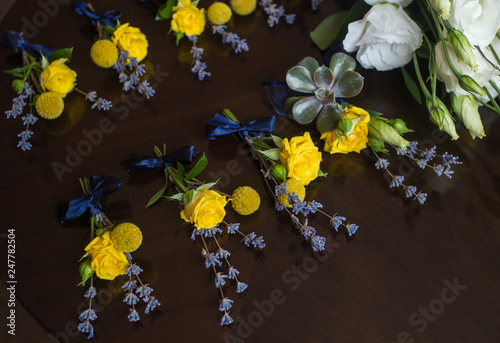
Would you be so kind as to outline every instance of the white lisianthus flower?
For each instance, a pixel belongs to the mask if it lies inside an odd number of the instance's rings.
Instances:
[[[461,31],[468,39],[472,45],[486,46],[491,43],[500,27],[500,1],[496,0],[454,0],[451,5],[450,14],[448,19],[450,24],[456,29]]]
[[[349,52],[358,51],[356,56],[358,61],[364,68],[369,69],[374,68],[380,71],[385,71],[404,66],[411,61],[413,52],[421,46],[422,42],[422,34],[420,29],[412,19],[407,14],[401,6],[388,3],[381,3],[373,6],[368,12],[363,19],[350,23],[348,27],[348,32],[343,42],[344,49]]]
[[[366,3],[373,6],[374,5],[381,2],[394,3],[392,4],[400,5],[404,7],[408,6],[413,0],[364,0]]]
[[[452,107],[454,111],[466,127],[474,140],[477,137],[481,139],[486,136],[484,132],[484,129],[479,112],[478,111],[478,107],[472,95],[462,95],[458,96],[453,92],[451,97],[452,101]]]
[[[494,68],[486,61],[478,50],[474,48],[472,49],[478,66],[474,72],[469,65],[459,60],[455,54],[450,44],[446,42],[448,54],[453,65],[458,72],[463,75],[467,75],[474,79],[479,86],[483,87],[489,84],[489,80],[493,78],[496,73]],[[470,94],[466,90],[462,89],[457,78],[448,63],[443,47],[442,42],[438,42],[436,45],[434,50],[437,69],[437,76],[439,80],[445,83],[446,89],[449,93],[453,92],[459,95],[466,95]]]

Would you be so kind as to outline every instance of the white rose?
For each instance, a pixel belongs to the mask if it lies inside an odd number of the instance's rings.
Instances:
[[[349,24],[348,28],[348,32],[343,42],[344,49],[349,52],[353,52],[357,50],[357,59],[362,66],[367,69],[375,68],[379,71],[386,71],[406,65],[412,59],[412,55],[415,50],[419,48],[422,43],[422,34],[419,28],[400,6],[387,3],[381,3],[374,6],[370,9],[363,19]]]
[[[496,0],[453,0],[451,6],[449,22],[454,28],[460,30],[468,39],[472,45],[486,46],[491,43],[497,32],[500,28],[500,1]]]
[[[413,0],[364,0],[366,3],[373,6],[374,5],[381,2],[386,2],[395,4],[400,5],[404,7],[408,6]]]
[[[467,75],[474,79],[480,87],[486,86],[491,78],[496,74],[495,69],[486,61],[478,50],[474,48],[472,48],[478,67],[476,71],[472,70],[469,65],[459,60],[448,42],[446,42],[449,57],[453,65],[461,75]],[[453,92],[459,95],[468,95],[469,93],[460,87],[458,79],[452,70],[449,65],[441,42],[439,42],[434,49],[437,68],[437,75],[439,80],[445,83],[447,92]]]

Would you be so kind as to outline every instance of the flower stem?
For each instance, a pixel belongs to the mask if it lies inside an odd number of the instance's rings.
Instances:
[[[174,169],[169,166],[165,166],[167,167],[165,168],[167,172],[173,179],[177,186],[178,185],[180,187],[183,192],[187,192],[188,190],[183,181],[178,175],[176,171],[174,171]]]
[[[223,112],[226,117],[231,120],[237,123],[239,122],[238,120],[232,112],[228,109],[223,109]]]

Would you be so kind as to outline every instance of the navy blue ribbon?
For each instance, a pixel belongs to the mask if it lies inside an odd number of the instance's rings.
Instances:
[[[236,133],[243,139],[248,136],[254,136],[259,137],[272,132],[275,124],[276,117],[273,116],[255,120],[245,125],[242,125],[238,122],[236,122],[220,114],[215,114],[215,116],[207,122],[207,126],[206,137],[210,140],[214,140],[231,134]]]
[[[176,164],[178,162],[184,165],[187,165],[191,163],[195,154],[195,149],[193,145],[189,145],[181,149],[170,154],[165,155],[160,157],[149,157],[145,156],[133,155],[127,160],[122,164],[126,165],[128,172],[135,172],[147,170],[161,167],[162,168]]]
[[[118,10],[111,10],[106,12],[102,15],[99,15],[85,3],[80,0],[72,5],[72,8],[79,14],[88,18],[92,23],[95,27],[99,23],[105,26],[113,26],[113,27],[117,25],[117,19],[121,17],[122,13]]]
[[[102,207],[98,200],[100,198],[118,191],[122,186],[121,181],[115,177],[108,177],[91,175],[89,179],[89,193],[79,198],[74,199],[66,203],[59,205],[65,208],[59,212],[59,220],[61,224],[65,222],[79,217],[89,209],[90,216],[92,217],[102,212]]]
[[[40,59],[42,54],[46,57],[50,56],[57,49],[52,47],[48,47],[38,44],[32,44],[27,42],[24,38],[21,33],[14,31],[8,30],[4,30],[0,36],[0,43],[1,45],[14,48],[16,52],[21,52],[26,51],[35,58]]]

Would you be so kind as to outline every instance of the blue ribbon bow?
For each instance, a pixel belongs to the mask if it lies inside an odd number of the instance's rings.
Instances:
[[[111,10],[106,12],[102,15],[99,15],[85,3],[80,0],[72,5],[72,8],[80,15],[87,17],[95,27],[99,23],[105,26],[113,26],[113,27],[117,25],[117,19],[121,17],[121,12],[118,10]]]
[[[61,211],[59,214],[59,220],[61,224],[65,222],[79,217],[89,209],[90,216],[92,217],[102,212],[102,207],[97,199],[116,192],[122,187],[121,181],[115,177],[108,177],[91,175],[89,179],[89,193],[79,198],[74,199],[61,205],[67,209]]]
[[[243,125],[219,114],[215,114],[215,116],[207,122],[207,128],[206,137],[210,140],[214,140],[231,134],[236,133],[243,139],[248,136],[254,136],[259,137],[265,134],[270,134],[273,130],[276,118],[273,116],[255,120],[245,125]]]
[[[4,30],[0,36],[0,43],[1,45],[14,48],[16,52],[21,52],[26,51],[35,58],[40,59],[42,54],[46,57],[50,56],[57,49],[52,47],[48,47],[38,44],[32,44],[27,42],[24,38],[21,33],[14,31],[8,30]]]
[[[167,166],[173,165],[178,162],[184,165],[187,165],[191,163],[195,154],[195,149],[193,145],[189,145],[181,149],[170,154],[165,155],[160,157],[149,157],[145,156],[133,155],[127,160],[122,164],[126,165],[128,172],[135,172],[147,170],[156,168],[160,167],[163,168]]]

